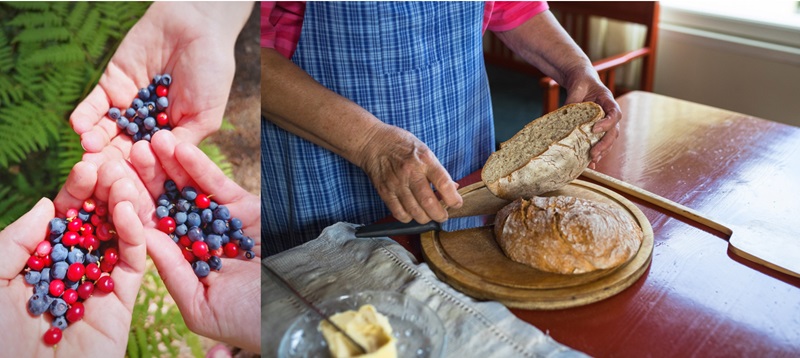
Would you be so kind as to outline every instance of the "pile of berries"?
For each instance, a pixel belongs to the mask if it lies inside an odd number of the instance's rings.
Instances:
[[[108,111],[108,117],[116,122],[119,129],[131,136],[134,142],[141,140],[150,141],[152,135],[159,130],[170,130],[168,115],[165,111],[169,105],[168,96],[169,88],[172,82],[172,77],[168,74],[158,75],[154,76],[151,84],[147,87],[140,89],[137,97],[133,101],[130,106],[123,111],[119,108],[113,107]]]
[[[200,193],[193,187],[187,186],[179,191],[175,182],[171,180],[167,180],[164,185],[165,193],[158,197],[156,210],[157,222],[157,228],[170,236],[181,249],[185,258],[191,265],[196,275],[201,278],[207,276],[211,270],[219,271],[222,267],[222,256],[230,258],[237,258],[242,252],[247,259],[255,258],[255,254],[252,250],[254,246],[254,240],[243,234],[241,219],[232,218],[228,208],[211,200],[211,195]]]
[[[119,258],[113,227],[107,214],[108,207],[89,198],[83,203],[82,208],[68,210],[65,218],[55,218],[50,221],[48,236],[38,244],[34,253],[27,261],[27,267],[24,271],[24,278],[27,283],[34,286],[33,294],[26,305],[28,310],[34,317],[47,313],[52,319],[52,326],[44,335],[44,342],[49,345],[54,345],[60,341],[63,331],[67,326],[80,320],[84,315],[84,302],[97,290],[107,294],[114,290],[114,283],[110,275]]]

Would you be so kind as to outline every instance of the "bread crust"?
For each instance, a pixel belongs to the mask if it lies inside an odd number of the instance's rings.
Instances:
[[[535,197],[530,200],[519,198],[499,211],[495,223],[495,238],[507,257],[514,261],[525,264],[542,271],[563,274],[578,274],[617,267],[631,259],[638,251],[643,239],[643,234],[641,229],[632,218],[613,206],[568,196],[556,196],[552,197]]]
[[[492,193],[500,198],[511,200],[521,197],[529,198],[561,188],[579,176],[591,161],[589,153],[591,147],[601,139],[604,133],[592,133],[592,126],[605,115],[601,107],[592,101],[564,106],[528,124],[510,139],[502,144],[500,149],[489,157],[481,173],[482,179]],[[528,145],[547,148],[539,153],[527,154],[520,149]],[[529,156],[522,160],[523,165],[517,167],[506,158],[512,157]],[[539,143],[543,140],[550,140],[548,134],[558,138],[548,143]],[[554,121],[563,121],[562,128],[558,128]],[[547,130],[560,133],[539,133]],[[580,123],[573,126],[573,122]]]

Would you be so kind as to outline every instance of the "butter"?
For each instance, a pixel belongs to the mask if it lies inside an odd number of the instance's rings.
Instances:
[[[388,318],[377,312],[374,306],[368,304],[360,307],[358,311],[351,310],[335,314],[329,319],[343,330],[354,340],[367,350],[367,354],[359,354],[361,350],[325,320],[320,323],[319,327],[328,345],[332,357],[339,358],[359,357],[364,358],[396,358],[397,354],[395,344],[395,339],[391,336],[392,330]]]

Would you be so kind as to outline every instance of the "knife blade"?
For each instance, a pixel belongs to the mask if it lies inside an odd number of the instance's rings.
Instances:
[[[360,344],[341,328],[336,324],[323,312],[301,294],[281,276],[271,268],[265,265],[261,265],[265,267],[270,274],[276,278],[277,282],[295,296],[299,301],[329,324],[336,330],[341,333],[344,337],[350,341],[364,354],[368,353],[365,347]]]
[[[413,220],[409,223],[395,222],[372,224],[360,226],[356,230],[355,236],[360,238],[371,237],[379,237],[401,235],[410,235],[419,234],[430,231],[441,231],[450,232],[491,225],[494,223],[495,215],[491,214],[488,215],[480,215],[451,218],[442,223],[431,221],[425,224],[421,224]]]

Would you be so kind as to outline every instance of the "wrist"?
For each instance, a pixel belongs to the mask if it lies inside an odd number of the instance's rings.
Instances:
[[[142,18],[148,18],[153,26],[160,26],[165,34],[177,34],[210,40],[218,40],[222,43],[229,43],[232,47],[253,9],[253,2],[154,2]]]

